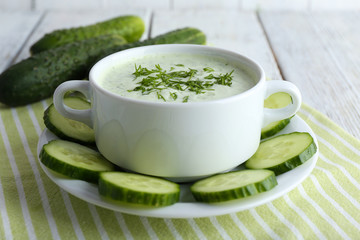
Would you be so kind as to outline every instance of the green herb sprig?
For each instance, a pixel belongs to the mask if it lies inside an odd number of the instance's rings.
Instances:
[[[140,77],[142,78],[134,89],[128,90],[129,92],[136,91],[141,91],[142,95],[147,95],[155,91],[158,99],[161,99],[166,102],[165,97],[161,93],[162,90],[170,88],[175,90],[195,92],[197,94],[202,94],[208,91],[215,91],[212,87],[216,84],[230,87],[232,84],[232,78],[233,70],[229,73],[215,75],[215,74],[209,72],[214,72],[215,70],[209,67],[202,68],[204,72],[211,73],[204,77],[205,80],[200,80],[197,76],[198,70],[189,68],[175,71],[176,67],[186,68],[184,64],[176,64],[167,71],[165,70],[158,64],[153,68],[149,69],[135,64],[135,70],[132,74],[135,80]],[[170,92],[170,98],[175,101],[178,97],[176,93]],[[188,102],[190,96],[185,96],[181,102]]]

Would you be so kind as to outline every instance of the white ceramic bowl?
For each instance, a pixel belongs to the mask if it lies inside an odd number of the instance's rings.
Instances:
[[[260,141],[261,128],[270,122],[290,117],[299,109],[301,102],[301,96],[299,90],[291,83],[284,81],[266,81],[263,69],[254,61],[242,55],[214,47],[194,45],[160,45],[135,48],[115,53],[101,60],[90,70],[89,81],[68,81],[60,85],[54,93],[54,105],[60,113],[67,117],[84,122],[95,129],[96,143],[99,150],[106,158],[117,165],[129,170],[145,174],[169,178],[174,180],[185,181],[203,177],[231,169],[242,163],[255,153]],[[100,76],[109,65],[134,57],[161,53],[187,53],[221,57],[244,65],[255,77],[256,84],[250,89],[237,95],[218,100],[203,102],[178,103],[152,102],[122,97],[104,89],[97,83]],[[91,110],[79,110],[69,109],[63,102],[64,94],[70,90],[76,90],[85,94],[91,101]],[[265,98],[275,92],[286,92],[290,94],[293,100],[292,104],[282,109],[264,109],[263,103]]]

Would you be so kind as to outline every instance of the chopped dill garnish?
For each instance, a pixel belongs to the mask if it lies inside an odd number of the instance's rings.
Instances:
[[[161,99],[165,101],[166,102],[165,98],[158,92],[156,92],[158,99]]]
[[[203,78],[206,80],[200,80],[197,76],[198,70],[189,68],[182,70],[176,70],[176,67],[186,67],[182,64],[176,64],[169,69],[168,71],[163,69],[159,64],[155,64],[155,68],[151,69],[145,68],[140,65],[135,65],[135,70],[132,74],[136,79],[142,76],[142,79],[136,83],[139,85],[132,89],[127,92],[140,91],[143,95],[147,95],[153,92],[157,94],[158,99],[166,100],[164,96],[160,92],[162,90],[170,88],[179,91],[189,91],[198,94],[202,94],[208,91],[215,91],[212,87],[216,84],[218,85],[231,86],[232,82],[232,76],[233,70],[229,73],[225,73],[215,74],[211,73]],[[169,97],[175,101],[178,97],[176,93],[171,92]],[[206,72],[214,72],[215,70],[209,67],[206,67],[202,69]],[[185,96],[182,102],[188,102],[190,96]]]
[[[174,93],[170,92],[170,96],[173,98],[174,102],[177,98],[178,97],[176,93]]]
[[[215,70],[209,67],[206,67],[202,69],[206,72],[212,72]]]

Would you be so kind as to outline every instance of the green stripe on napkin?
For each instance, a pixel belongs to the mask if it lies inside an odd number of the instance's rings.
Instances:
[[[316,166],[312,173],[303,183],[287,194],[271,202],[249,210],[213,217],[189,219],[169,219],[140,217],[112,211],[98,207],[72,196],[55,185],[43,172],[38,162],[36,154],[37,141],[44,127],[41,116],[51,100],[49,100],[18,108],[0,107],[0,239],[166,239],[313,239],[325,238],[332,239],[357,239],[360,233],[360,141],[352,136],[322,114],[304,103],[298,114],[314,130],[319,142],[320,155]]]

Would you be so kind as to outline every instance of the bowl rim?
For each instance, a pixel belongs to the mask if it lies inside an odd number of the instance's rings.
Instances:
[[[262,67],[254,60],[242,54],[217,47],[201,45],[187,44],[158,44],[160,45],[155,45],[136,47],[113,53],[99,60],[91,69],[89,75],[89,81],[92,88],[104,94],[122,101],[136,104],[147,105],[147,106],[178,107],[201,106],[211,104],[223,104],[230,101],[235,101],[246,97],[250,95],[265,83],[265,73]],[[125,97],[112,92],[101,87],[97,80],[98,76],[106,66],[111,65],[109,62],[118,61],[122,58],[160,53],[191,53],[189,52],[200,55],[208,55],[219,56],[232,59],[238,59],[243,64],[250,68],[255,73],[257,82],[252,87],[241,93],[223,98],[205,101],[181,103],[183,102],[157,102]]]

